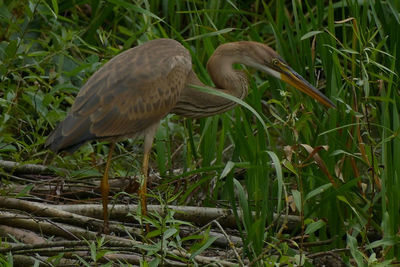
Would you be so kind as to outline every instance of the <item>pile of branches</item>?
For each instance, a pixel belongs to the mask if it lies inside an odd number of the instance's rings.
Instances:
[[[148,205],[149,217],[144,219],[139,215],[135,215],[140,209],[136,204],[117,204],[109,205],[110,221],[110,234],[103,234],[102,207],[100,203],[99,178],[82,181],[67,181],[49,172],[55,172],[42,165],[22,165],[12,162],[0,160],[0,169],[5,170],[1,173],[8,178],[8,185],[3,184],[2,188],[12,190],[13,197],[0,197],[0,236],[5,240],[0,247],[0,255],[12,255],[15,266],[27,266],[39,261],[45,266],[56,259],[58,265],[65,266],[93,262],[101,263],[112,262],[128,263],[136,265],[143,261],[154,262],[167,266],[186,266],[193,261],[200,265],[237,266],[251,265],[255,263],[241,258],[243,244],[237,230],[237,220],[230,209],[182,206]],[[281,224],[286,229],[295,229],[300,223],[300,217],[290,215],[283,218],[275,215],[276,223]],[[127,191],[132,190],[132,179],[112,179],[109,184],[116,194],[124,187]],[[75,204],[79,198],[92,198],[94,203],[86,204]],[[150,233],[144,233],[144,223],[152,225]],[[162,219],[167,217],[171,219],[169,225]],[[181,239],[189,242],[178,244]],[[309,254],[309,258],[314,256]]]

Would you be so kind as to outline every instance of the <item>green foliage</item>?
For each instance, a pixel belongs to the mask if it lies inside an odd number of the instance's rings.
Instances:
[[[46,155],[43,146],[46,137],[59,121],[64,118],[79,89],[95,70],[119,52],[152,39],[168,37],[178,40],[192,53],[194,70],[207,85],[212,83],[205,68],[206,61],[220,43],[242,40],[261,41],[275,48],[295,70],[320,89],[338,105],[337,109],[326,109],[307,96],[286,87],[285,83],[248,69],[251,91],[245,100],[248,107],[240,106],[225,114],[199,120],[181,119],[171,114],[163,121],[156,137],[152,161],[165,180],[159,188],[166,193],[178,189],[177,203],[199,203],[213,205],[222,200],[229,201],[235,213],[244,243],[243,253],[251,261],[269,266],[273,247],[283,254],[275,261],[290,264],[306,259],[301,249],[295,253],[283,248],[285,241],[273,219],[273,214],[292,211],[301,216],[302,224],[297,233],[308,236],[308,242],[338,237],[329,244],[312,248],[312,252],[348,247],[347,260],[352,259],[360,265],[399,261],[400,247],[398,234],[400,227],[400,170],[399,107],[400,99],[399,82],[400,4],[396,0],[378,1],[333,0],[303,1],[162,1],[158,0],[136,1],[109,0],[49,1],[40,0],[22,1],[0,0],[0,158],[22,162],[41,163]],[[91,143],[72,155],[56,156],[51,165],[72,170],[67,178],[80,179],[93,175],[101,175],[108,148],[104,143]],[[117,176],[135,175],[140,171],[141,157],[140,140],[129,140],[118,144],[118,156],[113,163],[113,174]],[[163,240],[178,236],[177,222],[166,222],[164,217],[152,222],[158,232],[152,234]],[[368,233],[371,229],[381,234],[381,240],[369,239]],[[0,257],[0,261],[6,265],[12,255]],[[198,247],[198,251],[210,244],[206,239]],[[157,243],[154,248],[156,252],[167,247]],[[178,176],[172,172],[179,168],[184,172]]]
[[[145,235],[146,244],[136,246],[142,250],[144,255],[150,256],[154,257],[153,261],[149,263],[152,266],[164,265],[166,260],[168,258],[176,258],[187,263],[195,263],[195,257],[210,247],[217,238],[217,237],[209,235],[210,227],[201,234],[194,234],[181,237],[181,227],[188,226],[192,226],[191,224],[174,218],[175,211],[169,208],[167,203],[165,203],[162,199],[158,199],[164,208],[165,210],[165,216],[162,216],[156,213],[148,217],[145,217],[143,223],[150,225],[152,230]],[[187,260],[172,253],[173,250],[179,250],[184,251],[186,246],[191,254]],[[142,220],[142,215],[133,215],[138,221]],[[171,202],[176,198],[174,197],[167,201]]]
[[[12,267],[13,265],[13,256],[11,252],[6,255],[0,255],[0,260],[1,266],[8,267]]]

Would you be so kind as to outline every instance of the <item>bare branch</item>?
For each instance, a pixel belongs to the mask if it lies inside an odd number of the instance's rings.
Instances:
[[[33,164],[22,164],[17,162],[2,160],[0,160],[0,169],[2,169],[7,172],[12,173],[20,173],[39,174],[50,173],[54,173],[54,170],[53,170],[47,166],[43,165]]]

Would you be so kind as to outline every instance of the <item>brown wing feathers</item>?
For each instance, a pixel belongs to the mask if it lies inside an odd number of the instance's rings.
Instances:
[[[79,93],[67,117],[56,128],[47,139],[46,144],[50,149],[56,152],[62,150],[73,152],[86,142],[95,139],[115,139],[141,133],[164,117],[174,106],[178,100],[180,92],[186,86],[186,78],[191,69],[191,62],[189,53],[185,48],[175,41],[167,39],[158,39],[127,51],[112,59],[91,77]]]

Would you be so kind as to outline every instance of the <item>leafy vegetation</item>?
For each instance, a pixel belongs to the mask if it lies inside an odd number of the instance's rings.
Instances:
[[[343,263],[360,266],[393,264],[400,262],[400,176],[400,141],[399,136],[400,64],[398,60],[400,37],[400,2],[394,0],[378,1],[333,0],[301,1],[166,1],[80,0],[68,1],[32,0],[22,1],[0,0],[0,159],[42,164],[47,153],[43,146],[47,135],[66,114],[80,88],[95,70],[121,51],[156,38],[171,38],[179,41],[191,52],[194,70],[206,84],[213,84],[205,68],[206,61],[220,43],[242,40],[251,40],[265,43],[274,48],[293,68],[335,102],[337,109],[328,109],[277,80],[247,68],[251,90],[245,100],[262,119],[262,123],[249,108],[239,106],[224,114],[200,120],[183,119],[169,114],[161,123],[151,158],[152,166],[163,178],[153,193],[180,205],[229,206],[243,214],[241,222],[237,213],[238,226],[243,242],[242,257],[255,264],[270,266],[277,264],[311,264],[316,253],[327,252],[340,258]],[[68,169],[69,173],[57,173],[68,179],[82,179],[102,175],[108,147],[106,142],[95,142],[84,146],[74,154],[55,157],[50,165]],[[141,170],[141,140],[128,140],[118,144],[112,167],[112,177],[136,176]],[[285,231],[273,218],[273,213],[299,215],[302,223],[293,231]],[[177,239],[179,227],[170,225],[173,220],[169,217],[169,234]],[[0,255],[0,262],[11,263],[12,254]],[[97,261],[96,244],[91,243],[93,263]],[[317,246],[308,247],[303,244],[328,240]],[[11,178],[1,171],[3,185]],[[164,219],[160,218],[159,227],[165,227]],[[2,189],[2,195],[12,195],[9,191]]]

